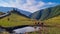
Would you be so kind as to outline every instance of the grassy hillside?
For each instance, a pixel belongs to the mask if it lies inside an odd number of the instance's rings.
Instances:
[[[45,20],[56,16],[60,15],[60,5],[59,5],[57,6],[56,6],[44,9],[37,11],[31,15],[31,18],[34,19]]]
[[[22,25],[26,25],[27,24],[28,25],[32,23],[32,21],[30,19],[23,16],[19,15],[15,13],[11,13],[11,15],[3,18],[1,19],[0,20],[0,25],[5,26],[15,26]],[[8,21],[8,19],[9,19],[9,20]]]
[[[51,25],[60,25],[60,15],[58,16],[57,16],[53,18],[47,19],[49,20],[44,20],[45,23]]]
[[[48,29],[48,34],[60,34],[60,15],[58,16],[57,16],[53,18],[47,19],[49,20],[44,20],[45,24],[52,26],[53,26],[55,27],[50,27],[46,28]]]

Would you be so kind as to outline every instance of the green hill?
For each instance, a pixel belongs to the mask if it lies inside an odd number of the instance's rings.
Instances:
[[[51,25],[60,25],[60,15],[46,20],[44,20],[45,23]]]
[[[30,15],[32,19],[44,20],[54,17],[60,15],[60,5],[59,5],[57,6],[56,6],[44,9],[37,11],[31,15]]]
[[[24,25],[28,25],[32,23],[31,19],[28,18],[23,16],[16,13],[10,13],[12,14],[1,19],[0,20],[0,25],[5,26],[13,26]]]
[[[60,34],[60,15],[55,17],[54,17],[47,20],[44,20],[44,22],[46,25],[55,26],[53,27],[47,27],[48,33],[49,34]]]

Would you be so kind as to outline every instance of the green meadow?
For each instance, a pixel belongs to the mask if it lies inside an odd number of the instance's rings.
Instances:
[[[1,25],[5,27],[9,26],[13,26],[24,25],[33,25],[34,23],[34,21],[28,18],[21,16],[17,15],[19,14],[13,14],[13,13],[9,16],[5,17],[1,19],[0,20],[0,25]],[[60,14],[59,16],[52,18],[51,18],[47,20],[42,21],[47,25],[54,26],[56,27],[46,27],[47,31],[44,31],[48,33],[46,34],[60,34]],[[29,33],[32,34],[39,34],[36,32],[32,32],[34,33]],[[6,33],[7,34],[5,31],[4,34]],[[9,17],[9,22],[8,20]],[[44,34],[43,31],[42,33]]]
[[[33,23],[31,19],[21,16],[17,14],[13,14],[13,13],[9,16],[5,17],[1,19],[0,20],[0,25],[8,27],[6,26],[13,26],[24,25],[28,25]],[[8,20],[9,18],[9,22]]]
[[[48,34],[60,34],[60,14],[59,16],[46,20],[44,20],[45,24],[47,24],[51,26],[55,26],[54,27],[50,27],[46,28],[48,29]]]

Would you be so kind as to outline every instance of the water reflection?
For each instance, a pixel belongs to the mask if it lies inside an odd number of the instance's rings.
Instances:
[[[34,28],[34,27],[29,26],[27,27],[21,28],[13,30],[14,32],[18,34],[21,33],[32,32],[40,30],[39,29],[39,27]]]

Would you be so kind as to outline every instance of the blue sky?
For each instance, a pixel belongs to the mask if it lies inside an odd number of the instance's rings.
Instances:
[[[25,10],[33,13],[34,12],[38,10],[39,10],[50,7],[55,6],[59,4],[60,4],[60,0],[0,0],[0,6],[5,7],[15,7],[19,9]]]
[[[60,0],[35,0],[38,1],[50,2],[60,3]]]

